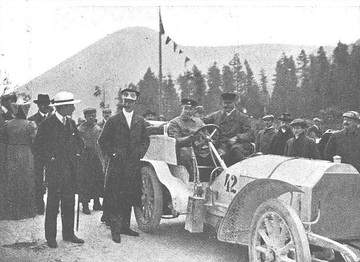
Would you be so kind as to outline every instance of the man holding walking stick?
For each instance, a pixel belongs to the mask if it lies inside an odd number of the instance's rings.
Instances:
[[[43,121],[39,127],[34,142],[34,151],[37,156],[45,167],[45,180],[48,190],[45,219],[45,236],[47,241],[47,245],[51,248],[57,248],[56,234],[57,232],[57,217],[59,210],[59,203],[61,203],[62,235],[64,241],[82,244],[84,240],[77,237],[74,233],[74,211],[76,186],[78,182],[80,155],[84,145],[74,122],[70,117],[75,109],[74,105],[81,100],[74,100],[74,94],[63,91],[55,94],[52,104],[56,109],[55,113]]]

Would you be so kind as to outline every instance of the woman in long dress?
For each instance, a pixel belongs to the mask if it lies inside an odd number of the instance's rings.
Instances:
[[[35,180],[33,156],[31,149],[32,141],[36,134],[36,127],[26,119],[26,114],[28,110],[28,104],[14,104],[15,118],[6,122],[4,127],[6,146],[6,160],[7,180],[6,199],[7,203],[6,207],[7,217],[6,219],[15,220],[34,217],[36,213],[35,200]]]

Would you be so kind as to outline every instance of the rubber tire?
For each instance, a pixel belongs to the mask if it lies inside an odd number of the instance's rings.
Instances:
[[[149,165],[146,165],[141,168],[142,185],[143,183],[142,190],[142,207],[134,207],[135,216],[139,227],[143,232],[149,233],[153,233],[157,231],[159,226],[163,210],[163,202],[162,185],[157,177],[155,170]],[[144,201],[148,201],[146,203],[152,205],[152,211],[148,209],[150,216],[147,220],[144,215],[146,210],[145,211],[146,206],[144,205]],[[146,184],[144,181],[148,181],[149,190],[148,194],[143,194],[147,191],[143,189]],[[147,195],[151,195],[152,201],[148,199]]]
[[[256,211],[253,217],[250,230],[249,257],[249,262],[267,261],[260,258],[260,259],[256,257],[257,252],[255,249],[257,241],[258,231],[258,227],[261,222],[263,217],[268,213],[276,213],[284,222],[287,226],[287,228],[293,240],[297,256],[294,261],[301,262],[311,262],[311,257],[309,245],[305,230],[301,221],[294,209],[276,199],[270,199],[259,206]]]

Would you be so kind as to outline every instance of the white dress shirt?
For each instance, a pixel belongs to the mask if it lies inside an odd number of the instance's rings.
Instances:
[[[131,122],[133,115],[134,110],[130,111],[132,112],[127,112],[123,107],[123,113],[125,117],[128,124],[129,128],[131,127]]]

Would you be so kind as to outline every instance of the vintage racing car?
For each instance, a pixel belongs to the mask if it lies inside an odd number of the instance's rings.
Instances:
[[[193,149],[194,153],[194,162],[196,173],[192,179],[185,167],[177,164],[176,147],[175,139],[166,135],[152,135],[150,146],[142,161],[141,175],[143,184],[142,192],[142,206],[135,208],[135,214],[139,227],[143,232],[156,232],[162,217],[175,217],[186,213],[185,229],[191,232],[202,232],[204,223],[212,225],[217,230],[217,238],[222,241],[249,246],[249,261],[295,261],[299,262],[318,261],[359,261],[360,254],[354,241],[360,238],[360,176],[358,171],[351,165],[326,161],[273,155],[255,155],[228,167],[219,155],[214,145],[221,134],[218,127],[214,125],[206,125],[198,130],[194,135]],[[196,153],[200,150],[208,149],[213,164],[208,166],[197,165]]]

